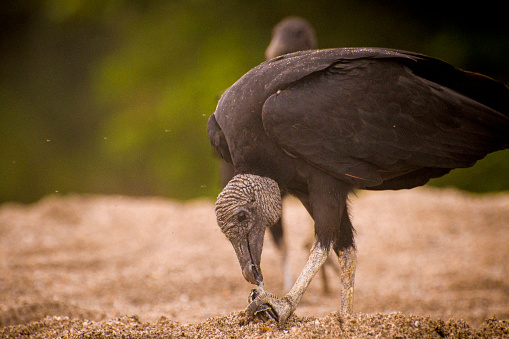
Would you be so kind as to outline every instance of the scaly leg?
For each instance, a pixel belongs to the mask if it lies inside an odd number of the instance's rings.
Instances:
[[[280,249],[283,274],[283,286],[286,291],[292,287],[292,273],[290,264],[289,260],[288,249],[286,245],[286,243],[284,243],[281,247]]]
[[[341,302],[341,308],[340,310],[342,314],[349,314],[353,313],[354,280],[355,276],[356,263],[357,259],[355,247],[352,246],[338,252],[338,258],[339,264],[341,268],[341,283],[342,287]]]
[[[268,313],[272,318],[275,313],[275,320],[281,325],[285,323],[288,318],[296,308],[300,301],[302,296],[309,285],[313,278],[320,269],[326,260],[330,249],[325,249],[321,247],[315,242],[313,246],[308,260],[297,280],[289,292],[283,298],[279,298],[271,293],[263,291],[263,289],[259,289],[255,298],[248,306],[246,312],[248,321],[252,319],[256,314],[262,311]],[[272,312],[268,312],[267,304],[272,310]]]
[[[282,217],[276,224],[269,229],[272,235],[277,248],[279,252],[280,256],[283,278],[283,286],[285,290],[289,290],[292,286],[292,277],[290,264],[289,260],[288,249],[285,239],[283,235]]]
[[[269,229],[275,244],[279,252],[280,256],[283,278],[283,284],[284,290],[289,290],[292,286],[293,283],[289,259],[288,250],[284,236],[284,230],[282,224],[282,216],[277,223],[271,227]]]

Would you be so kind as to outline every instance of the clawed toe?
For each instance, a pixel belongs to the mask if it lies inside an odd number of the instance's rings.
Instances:
[[[272,319],[281,325],[285,322],[293,311],[291,303],[286,300],[285,298],[281,299],[274,295],[265,291],[261,292],[255,289],[253,289],[249,297],[249,301],[250,303],[246,309],[247,321],[250,321],[256,317],[264,321]]]
[[[250,294],[248,300],[249,304],[248,309],[246,312],[249,320],[252,318],[257,318],[265,322],[271,319],[277,322],[279,321],[279,317],[275,310],[273,309],[271,305],[266,303],[260,304],[261,301],[253,303],[256,299],[261,294],[258,289],[253,289]],[[277,298],[275,295],[271,295],[272,298]],[[255,310],[255,305],[257,306]],[[263,292],[267,294],[269,293]],[[251,310],[254,309],[254,311]]]

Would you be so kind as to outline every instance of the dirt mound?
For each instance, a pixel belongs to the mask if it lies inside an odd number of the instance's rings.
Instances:
[[[33,205],[3,204],[0,208],[0,337],[30,336],[35,337],[138,337],[185,336],[310,337],[314,336],[401,337],[417,336],[442,337],[453,333],[457,336],[508,336],[509,300],[509,194],[471,195],[452,190],[422,189],[393,192],[361,192],[351,199],[351,209],[357,233],[358,261],[354,315],[342,318],[335,312],[339,305],[339,283],[334,266],[328,268],[330,294],[323,294],[320,275],[314,279],[292,318],[284,329],[278,330],[274,323],[243,324],[243,314],[251,287],[242,277],[233,249],[215,223],[213,202],[204,200],[182,203],[160,198],[134,198],[114,196],[50,196]],[[294,277],[301,271],[309,252],[305,246],[312,233],[312,222],[297,200],[289,198],[284,201],[284,219]],[[280,295],[284,294],[278,251],[268,237],[262,258],[262,266],[267,290]]]
[[[397,314],[385,314],[341,316],[336,312],[322,318],[292,316],[284,327],[279,329],[273,321],[264,323],[256,322],[245,324],[243,312],[236,312],[229,315],[210,319],[199,324],[181,324],[162,317],[157,322],[151,323],[147,322],[143,323],[135,316],[118,318],[100,322],[72,319],[68,317],[48,317],[41,321],[23,325],[7,327],[0,330],[1,338],[17,338],[21,337],[44,338],[69,337],[82,338],[164,338],[188,337],[199,338],[359,338],[442,338],[446,337],[461,338],[500,338],[509,337],[509,322],[493,319],[489,319],[477,329],[472,328],[463,320],[450,320],[446,321],[425,317]]]
[[[77,306],[72,306],[56,301],[47,301],[45,302],[35,302],[29,303],[27,302],[22,305],[14,306],[9,307],[0,313],[0,327],[3,326],[28,323],[43,319],[48,316],[65,316],[78,319],[101,320],[105,318],[105,315],[98,312],[83,309]]]

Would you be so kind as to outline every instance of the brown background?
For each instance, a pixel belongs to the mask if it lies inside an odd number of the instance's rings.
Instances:
[[[50,196],[33,205],[3,204],[0,209],[0,327],[38,321],[47,316],[61,316],[105,323],[116,317],[135,314],[141,322],[155,323],[163,316],[172,321],[205,325],[205,321],[245,309],[251,286],[243,279],[233,249],[216,225],[212,201],[200,200],[183,203],[161,198],[136,198],[116,196]],[[358,260],[354,312],[367,314],[400,312],[404,315],[428,316],[444,319],[464,319],[473,327],[479,327],[487,318],[509,320],[509,194],[471,195],[453,190],[421,188],[407,191],[361,192],[351,198],[351,214],[357,232]],[[284,218],[294,279],[307,260],[308,250],[305,246],[312,234],[312,221],[296,198],[287,198],[284,203]],[[323,295],[320,276],[315,277],[296,312],[299,317],[314,316],[320,319],[339,308],[339,282],[333,266],[328,268],[330,294]],[[268,235],[261,260],[267,290],[280,295],[284,293],[278,253]]]

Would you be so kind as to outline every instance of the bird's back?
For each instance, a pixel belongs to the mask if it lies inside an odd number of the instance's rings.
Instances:
[[[371,189],[391,189],[408,188],[424,184],[431,178],[445,174],[453,168],[470,166],[490,152],[507,148],[509,143],[509,91],[506,86],[485,76],[460,70],[444,62],[414,53],[386,49],[352,48],[300,52],[273,59],[258,66],[246,74],[223,95],[214,114],[217,124],[223,133],[233,161],[237,166],[260,173],[277,172],[285,157],[297,158],[319,169],[359,187]]]

